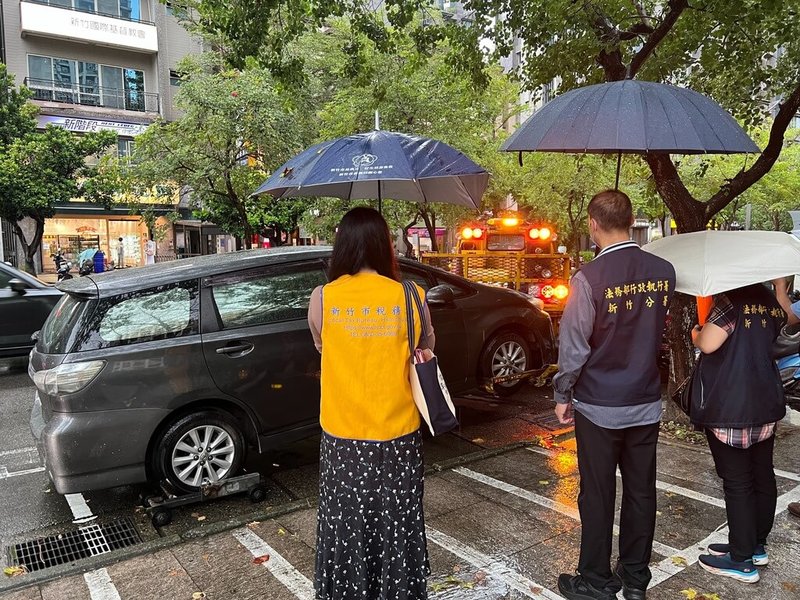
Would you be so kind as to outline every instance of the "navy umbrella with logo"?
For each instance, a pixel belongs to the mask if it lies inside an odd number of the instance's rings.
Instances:
[[[458,150],[440,141],[413,135],[377,130],[328,141],[312,146],[290,160],[278,169],[253,194],[269,194],[279,198],[302,196],[323,196],[347,199],[377,199],[380,205],[382,199],[407,200],[421,203],[440,202],[479,208],[481,199],[488,183],[489,173]]]

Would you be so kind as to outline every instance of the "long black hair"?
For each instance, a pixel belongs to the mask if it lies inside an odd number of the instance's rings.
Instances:
[[[329,270],[329,279],[332,281],[343,275],[353,275],[365,268],[373,269],[380,275],[399,281],[399,273],[387,223],[379,212],[369,207],[356,207],[347,212],[342,219],[337,230]]]

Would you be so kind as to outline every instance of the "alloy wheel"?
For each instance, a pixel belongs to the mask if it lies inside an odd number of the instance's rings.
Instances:
[[[174,474],[185,485],[197,488],[206,483],[215,483],[228,476],[235,458],[236,450],[234,443],[229,433],[223,428],[213,425],[203,425],[191,429],[184,434],[172,450],[171,463]]]

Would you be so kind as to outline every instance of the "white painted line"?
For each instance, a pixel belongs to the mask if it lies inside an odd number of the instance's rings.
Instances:
[[[10,450],[0,451],[0,457],[26,453],[35,452],[37,447],[28,447]]]
[[[233,536],[256,558],[268,555],[270,559],[262,563],[277,580],[282,584],[297,598],[303,600],[313,600],[314,596],[313,583],[249,528],[245,527],[234,531]]]
[[[92,571],[84,574],[84,578],[87,585],[92,600],[122,600],[106,569],[103,568],[98,570]]]
[[[94,519],[97,517],[92,512],[82,494],[78,493],[74,494],[65,494],[64,496],[73,514],[73,523],[83,523]]]
[[[675,485],[660,481],[656,481],[656,486],[658,489],[681,495],[688,498],[700,501],[704,503],[723,508],[725,508],[724,500],[718,499],[690,489]]]
[[[427,539],[433,542],[446,550],[477,568],[486,571],[489,576],[499,578],[512,588],[527,597],[536,600],[561,600],[561,596],[554,593],[510,568],[505,563],[484,554],[439,531],[428,526],[426,529]]]
[[[688,566],[697,562],[699,555],[706,553],[708,545],[714,543],[728,543],[728,527],[724,523],[720,528],[696,544],[677,554],[685,559]],[[655,586],[683,570],[686,566],[676,565],[670,556],[660,562],[653,571],[653,577],[650,587]],[[788,504],[800,501],[800,485],[778,497],[775,514],[779,514],[787,509]]]
[[[657,480],[656,487],[661,490],[677,494],[715,506],[723,508],[725,505],[723,500],[683,487]],[[543,448],[533,447],[528,447],[530,451],[547,456],[554,456],[553,452]],[[619,469],[617,469],[617,476],[621,476]]]
[[[18,476],[42,472],[46,469],[43,467],[39,467],[18,471],[9,472],[6,466],[0,466],[0,480]]]
[[[580,515],[578,509],[553,500],[530,491],[462,467],[457,467],[452,470],[461,475],[516,496],[569,517],[580,522]],[[652,549],[664,556],[671,556],[679,550],[654,540]],[[619,535],[619,526],[615,524],[613,530],[614,534]]]
[[[794,473],[779,469],[774,469],[775,475],[782,478],[800,482],[800,475]]]

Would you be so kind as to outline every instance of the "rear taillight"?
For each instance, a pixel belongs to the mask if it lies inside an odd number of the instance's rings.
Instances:
[[[74,393],[86,387],[99,373],[105,365],[106,361],[90,361],[77,363],[63,364],[51,369],[32,372],[32,377],[34,384],[41,393],[50,396],[56,396]]]
[[[476,239],[480,239],[483,235],[483,230],[479,228],[474,228],[472,231],[472,237]]]
[[[557,299],[562,300],[568,296],[569,292],[568,287],[562,284],[558,285],[554,288],[553,294]]]
[[[557,301],[565,299],[569,295],[569,290],[567,286],[562,284],[556,285],[555,286],[548,284],[541,286],[535,285],[530,287],[530,294],[533,296],[537,296],[547,301]]]

